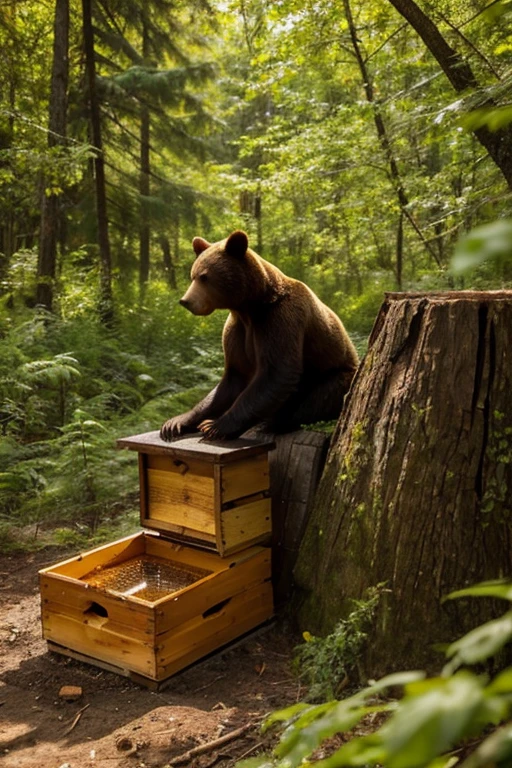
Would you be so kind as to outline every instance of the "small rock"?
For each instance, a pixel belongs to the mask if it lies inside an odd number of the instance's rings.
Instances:
[[[83,692],[81,686],[77,686],[65,685],[67,686],[62,686],[59,692],[59,698],[68,701],[72,702],[77,700],[81,697]]]

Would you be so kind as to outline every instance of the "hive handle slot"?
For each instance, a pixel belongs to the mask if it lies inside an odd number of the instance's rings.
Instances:
[[[108,619],[108,610],[103,606],[96,602],[92,602],[87,609],[85,609],[83,613],[84,619],[86,623],[91,625],[102,626]]]
[[[220,602],[206,610],[201,616],[205,619],[218,613],[231,601],[231,597]]]

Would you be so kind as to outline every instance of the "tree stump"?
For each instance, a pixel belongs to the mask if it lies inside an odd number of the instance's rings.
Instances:
[[[438,669],[443,659],[432,647],[452,640],[493,615],[493,603],[482,600],[440,601],[449,591],[482,581],[512,574],[512,291],[500,292],[456,292],[432,294],[387,294],[371,335],[368,352],[357,373],[335,433],[314,506],[300,550],[295,573],[298,589],[297,608],[302,628],[318,634],[328,633],[353,607],[351,600],[364,598],[367,588],[386,583],[364,659],[364,670],[373,677],[400,668]]]

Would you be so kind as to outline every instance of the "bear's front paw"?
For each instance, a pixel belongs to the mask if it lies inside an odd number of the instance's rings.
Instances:
[[[163,424],[160,430],[160,438],[166,441],[170,441],[174,438],[176,438],[187,432],[193,431],[194,426],[190,421],[189,414],[181,414],[181,415],[171,418]]]
[[[204,420],[198,425],[198,429],[202,432],[205,438],[211,440],[233,439],[239,436],[240,432],[229,429],[228,425],[222,422],[222,418],[217,420]]]

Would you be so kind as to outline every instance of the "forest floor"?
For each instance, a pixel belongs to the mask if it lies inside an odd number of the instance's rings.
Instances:
[[[303,693],[291,670],[290,660],[293,642],[277,623],[248,637],[228,650],[214,655],[175,676],[164,691],[155,693],[140,687],[126,678],[47,651],[46,644],[41,636],[38,570],[65,558],[67,553],[52,549],[26,554],[0,555],[0,763],[7,768],[164,768],[195,747],[206,744],[241,728],[239,736],[216,747],[211,745],[202,755],[184,760],[180,765],[196,768],[232,768],[237,760],[270,750],[273,736],[261,735],[260,726],[264,714],[297,701]],[[78,700],[69,703],[58,696],[62,686],[79,686],[83,693]]]

